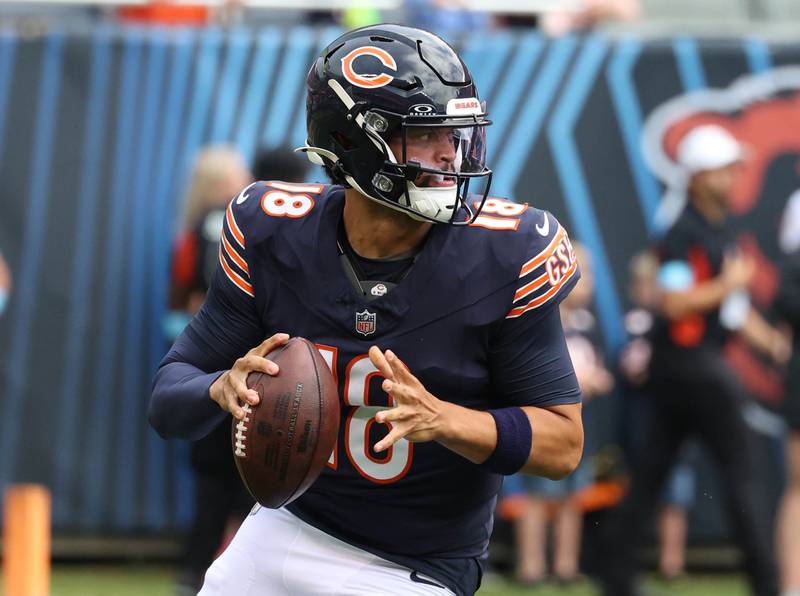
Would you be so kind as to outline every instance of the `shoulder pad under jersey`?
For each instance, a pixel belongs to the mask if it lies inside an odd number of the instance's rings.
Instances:
[[[277,181],[259,181],[251,184],[233,198],[226,209],[220,245],[220,264],[229,280],[248,295],[253,296],[253,290],[248,263],[248,252],[269,239],[283,226],[300,226],[312,219],[315,212],[320,210],[318,203],[334,188],[328,185],[312,183],[289,183]]]
[[[575,254],[566,230],[551,213],[531,206],[493,197],[488,199],[480,215],[471,226],[486,230],[482,234],[491,245],[491,253],[506,275],[514,280],[515,292],[506,318],[515,318],[553,302],[559,302],[569,291],[580,275]]]

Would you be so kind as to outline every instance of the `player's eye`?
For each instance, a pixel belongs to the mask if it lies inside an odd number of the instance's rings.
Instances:
[[[431,129],[419,128],[411,128],[408,134],[409,138],[416,141],[429,141],[432,137],[432,133]]]

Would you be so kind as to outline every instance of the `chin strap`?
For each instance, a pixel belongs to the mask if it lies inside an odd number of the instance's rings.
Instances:
[[[330,151],[321,148],[305,145],[294,149],[294,152],[304,153],[309,160],[311,162],[317,165],[325,166],[325,163],[322,158],[325,158],[329,160],[334,164],[340,163],[337,155]]]
[[[337,155],[328,150],[316,147],[306,145],[293,150],[296,152],[304,153],[311,163],[325,167],[327,165],[330,169],[334,180],[340,179],[349,177]],[[329,164],[324,160],[328,160]]]
[[[419,216],[403,206],[401,206],[389,200],[376,197],[365,191],[351,175],[345,175],[345,178],[349,185],[366,197],[382,205],[402,213],[415,220],[420,221],[430,221],[430,220]],[[401,199],[405,198],[405,195],[401,195]]]
[[[401,206],[382,198],[376,197],[362,188],[354,178],[343,170],[337,154],[325,149],[306,145],[295,149],[295,152],[304,153],[311,162],[315,164],[325,166],[325,160],[329,161],[333,170],[339,169],[347,183],[363,195],[383,205],[397,210],[418,221],[429,221],[433,220],[444,223],[449,223],[458,200],[457,187],[426,188],[419,188],[411,182],[407,181],[408,194],[403,193],[398,199],[405,202],[406,196],[410,199],[409,204]],[[414,209],[428,217],[423,217],[410,210]]]

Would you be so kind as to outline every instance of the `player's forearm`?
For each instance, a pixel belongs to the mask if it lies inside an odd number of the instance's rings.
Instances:
[[[478,464],[482,463],[487,460],[494,450],[497,443],[497,432],[494,420],[489,413],[470,409],[443,401],[442,426],[437,441],[444,446],[472,462]]]
[[[228,415],[209,397],[209,388],[222,372],[207,373],[189,364],[181,362],[171,362],[161,366],[156,375],[148,411],[148,421],[163,438],[176,438],[196,440],[206,435]]]
[[[546,477],[555,480],[566,477],[578,466],[583,452],[583,430],[580,404],[561,405],[547,408],[527,407],[522,408],[530,420],[533,430],[533,437],[531,453],[528,461],[522,469],[522,473]]]
[[[583,431],[579,405],[567,405],[548,408],[526,407],[522,408],[528,417],[533,429],[533,440],[530,456],[520,472],[556,479],[564,478],[577,467],[583,451]],[[472,462],[478,464],[485,462],[497,447],[497,430],[494,419],[489,413],[465,408],[444,401],[445,407],[442,416],[442,430],[437,442]]]

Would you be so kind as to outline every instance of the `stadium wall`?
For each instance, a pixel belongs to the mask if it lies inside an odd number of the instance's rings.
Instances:
[[[15,482],[40,482],[52,488],[56,530],[123,533],[184,528],[191,513],[191,485],[186,444],[162,441],[148,426],[144,417],[153,372],[167,347],[160,328],[167,298],[170,248],[192,155],[206,143],[231,142],[250,160],[259,147],[300,146],[304,139],[303,77],[316,52],[339,32],[335,29],[146,30],[101,28],[86,34],[52,32],[38,38],[0,30],[0,248],[11,266],[16,286],[0,325],[0,487]],[[734,209],[742,241],[761,258],[758,303],[766,306],[776,286],[777,229],[787,197],[800,186],[797,162],[800,142],[780,132],[800,130],[800,85],[795,64],[800,61],[800,46],[754,39],[700,40],[687,37],[653,40],[588,35],[549,40],[535,33],[500,32],[455,39],[490,106],[489,161],[495,172],[493,194],[550,209],[592,254],[597,286],[596,307],[609,355],[623,343],[627,260],[657,235],[669,213],[657,216],[663,198],[680,196],[680,181],[669,158],[675,139],[692,121],[716,120],[735,130],[760,156],[735,198]],[[779,403],[782,390],[774,370],[746,355],[748,382],[762,403]],[[761,470],[768,500],[773,501],[780,483],[778,464]],[[698,518],[713,537],[724,531],[712,515]],[[599,436],[612,434],[613,408],[607,406]]]

